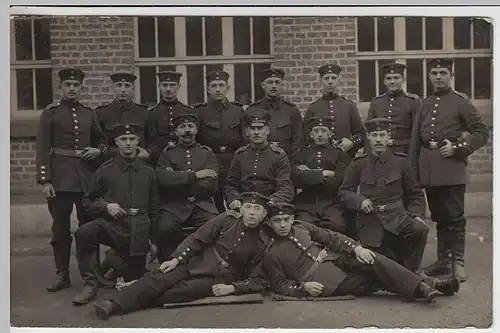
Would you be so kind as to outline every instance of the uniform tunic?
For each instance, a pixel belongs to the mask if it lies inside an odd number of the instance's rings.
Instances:
[[[294,195],[292,183],[290,179],[290,163],[285,153],[281,148],[268,144],[263,149],[255,149],[249,144],[238,149],[233,158],[224,190],[224,195],[228,203],[236,200],[240,200],[240,194],[244,192],[257,192],[263,195],[268,196],[275,202],[291,202]]]

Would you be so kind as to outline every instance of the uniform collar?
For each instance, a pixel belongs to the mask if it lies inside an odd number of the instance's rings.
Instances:
[[[395,92],[391,92],[387,91],[387,96],[392,97],[398,97],[405,93],[404,92],[401,88],[400,90],[399,90]]]
[[[67,100],[63,99],[60,102],[61,104],[66,106],[69,107],[75,107],[79,105],[80,104],[78,100],[72,101]]]
[[[268,142],[267,141],[266,145],[265,145],[261,148],[260,149],[256,148],[250,143],[250,147],[255,151],[259,151],[259,152],[263,150],[264,150],[269,147],[270,143]]]
[[[265,97],[260,101],[266,106],[268,106],[274,109],[275,110],[280,108],[282,103],[282,98],[280,97],[276,99],[268,99]]]
[[[388,151],[385,152],[385,153],[379,156],[378,156],[374,154],[370,154],[370,157],[373,164],[376,164],[378,160],[379,161],[382,163],[385,163],[387,161],[388,157]]]
[[[330,143],[328,143],[325,145],[320,146],[313,142],[312,144],[311,142],[311,147],[313,147],[317,149],[326,149],[330,147],[334,148],[333,147]]]
[[[138,168],[140,161],[136,158],[131,161],[129,161],[124,158],[120,155],[119,154],[116,156],[116,160],[119,166],[122,171],[126,171],[130,168],[131,168],[135,171],[138,171]]]
[[[160,102],[160,103],[171,106],[172,105],[174,105],[178,103],[179,102],[177,98],[175,98],[175,99],[171,101],[167,101],[162,98]]]
[[[207,104],[216,108],[216,109],[220,109],[220,108],[224,109],[228,109],[230,104],[226,97],[222,102],[218,102],[214,100],[211,98],[209,98]]]
[[[179,143],[175,146],[178,147],[179,147],[184,150],[192,149],[198,145],[198,144],[195,140],[191,146],[186,146],[182,144]]]
[[[449,94],[449,93],[453,91],[452,90],[449,86],[448,88],[443,90],[435,91],[432,93],[434,96],[441,96]]]
[[[335,93],[331,94],[323,94],[322,97],[323,100],[334,100],[339,98],[339,94],[338,93]]]
[[[117,105],[120,109],[128,109],[132,108],[132,107],[134,103],[132,100],[130,100],[126,102],[120,102],[119,100],[115,99],[113,102],[113,104]]]

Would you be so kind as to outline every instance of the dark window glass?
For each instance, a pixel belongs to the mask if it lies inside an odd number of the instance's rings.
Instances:
[[[394,18],[378,18],[377,22],[378,26],[377,25],[378,45],[378,51],[394,51]]]
[[[151,106],[155,105],[157,102],[157,94],[158,90],[157,85],[156,66],[148,66],[146,67],[140,67],[139,69],[140,91],[140,95],[141,103]]]
[[[374,18],[370,17],[357,17],[357,39],[358,51],[375,51],[374,24]]]
[[[36,105],[37,109],[42,109],[51,103],[53,99],[52,80],[52,68],[40,68],[35,70],[36,90]]]
[[[426,90],[424,98],[432,94],[434,89],[432,84],[429,78],[428,72],[427,70],[426,79]]]
[[[487,49],[491,48],[491,32],[492,24],[483,19],[474,19],[473,23],[474,39],[474,49]]]
[[[375,65],[375,61],[370,60],[364,61],[358,61],[358,71],[359,93],[359,102],[369,102],[376,96]]]
[[[155,50],[155,28],[154,17],[140,16],[138,19],[138,26],[139,48],[139,57],[156,57]]]
[[[206,55],[222,55],[222,17],[205,17],[205,28],[206,50]]]
[[[50,60],[51,56],[50,51],[50,19],[35,19],[34,24],[35,60]]]
[[[454,65],[455,79],[454,77],[455,85],[455,90],[467,94],[467,96],[471,97],[472,88],[471,85],[471,58],[456,58]]]
[[[425,21],[426,39],[426,50],[439,50],[443,48],[443,35],[442,18],[436,17],[426,17]]]
[[[454,49],[471,49],[471,22],[470,18],[466,17],[458,17],[454,19]]]
[[[162,65],[158,66],[158,68],[159,73],[161,71],[176,71],[176,65]]]
[[[192,105],[198,103],[204,102],[204,97],[205,81],[203,75],[203,65],[188,65],[187,68],[187,86],[188,100],[188,104]]]
[[[264,91],[262,88],[261,83],[263,79],[263,75],[262,72],[263,70],[271,68],[271,64],[269,63],[257,63],[259,64],[254,64],[254,92],[255,96],[254,97],[254,101],[258,100],[264,97]]]
[[[406,30],[405,35],[406,33],[406,50],[422,50],[422,43],[423,39],[422,32],[422,17],[407,17],[405,20]]]
[[[223,71],[223,64],[207,64],[206,67],[206,72],[207,74],[213,71]]]
[[[15,32],[16,52],[16,60],[33,60],[32,40],[31,27],[31,21],[28,19],[14,19]]]
[[[235,100],[246,105],[252,102],[251,89],[251,64],[234,64],[234,82]]]
[[[16,72],[17,94],[17,104],[19,110],[34,110],[33,81],[33,69],[17,69]]]
[[[259,55],[265,55],[270,54],[270,21],[269,17],[253,17],[253,53]]]
[[[409,59],[405,62],[407,67],[406,71],[407,79],[406,77],[407,87],[407,91],[411,93],[417,94],[419,96],[424,96],[423,87],[423,59]]]
[[[234,54],[237,55],[250,55],[250,17],[233,17],[233,32]]]
[[[394,60],[390,60],[385,59],[381,60],[378,60],[379,76],[379,90],[378,94],[381,94],[385,92],[386,90],[386,88],[384,84],[384,76],[381,69],[383,65],[394,62]]]
[[[491,99],[492,76],[491,58],[474,58],[474,99]]]
[[[162,16],[157,18],[158,26],[158,53],[160,57],[175,57],[175,17]]]
[[[203,47],[202,42],[203,44],[202,31],[202,17],[186,17],[185,21],[186,33],[186,38],[187,56],[203,56]]]

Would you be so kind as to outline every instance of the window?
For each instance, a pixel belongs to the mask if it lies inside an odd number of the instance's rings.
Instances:
[[[29,111],[40,111],[53,101],[52,83],[52,72],[50,58],[50,18],[30,16],[25,17],[16,17],[11,20],[11,80],[12,84],[11,93],[11,112],[19,114],[29,114]]]
[[[467,17],[450,18],[432,17],[358,17],[357,22],[358,97],[360,103],[368,103],[377,95],[384,92],[383,79],[379,74],[381,66],[385,63],[395,61],[407,65],[405,90],[423,97],[427,96],[431,91],[431,86],[427,77],[426,60],[430,58],[441,57],[454,58],[455,62],[454,68],[455,78],[452,84],[454,89],[467,94],[472,100],[492,99],[492,45],[491,41],[492,27],[491,23],[483,19]]]
[[[154,105],[159,101],[156,73],[161,70],[173,70],[183,73],[179,98],[190,105],[207,100],[205,75],[214,70],[224,70],[230,74],[230,90],[227,98],[246,104],[263,97],[263,92],[260,86],[260,70],[270,67],[272,59],[271,17],[173,17],[160,16],[156,17],[136,17],[136,60],[138,80],[137,98],[143,104]]]

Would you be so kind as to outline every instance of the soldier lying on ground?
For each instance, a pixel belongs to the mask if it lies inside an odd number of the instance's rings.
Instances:
[[[429,303],[440,293],[448,295],[458,292],[460,283],[457,278],[446,280],[439,280],[429,277],[424,278],[414,273],[390,259],[363,247],[356,241],[339,233],[317,227],[308,223],[294,220],[293,210],[294,205],[282,203],[268,207],[269,222],[262,227],[274,241],[264,256],[263,264],[264,270],[268,276],[274,292],[288,296],[298,297],[309,296],[341,296],[346,295],[365,296],[380,290],[386,290],[413,299],[423,298]]]
[[[112,314],[122,314],[167,303],[186,302],[210,296],[223,296],[233,294],[243,294],[263,291],[268,282],[260,276],[260,264],[269,241],[265,233],[261,230],[260,225],[267,213],[265,206],[270,199],[255,192],[241,194],[242,204],[240,210],[242,214],[236,214],[233,210],[223,213],[205,224],[199,229],[184,240],[175,251],[171,259],[162,263],[159,270],[148,274],[134,283],[106,299],[96,303],[96,313],[99,318],[105,320]]]

